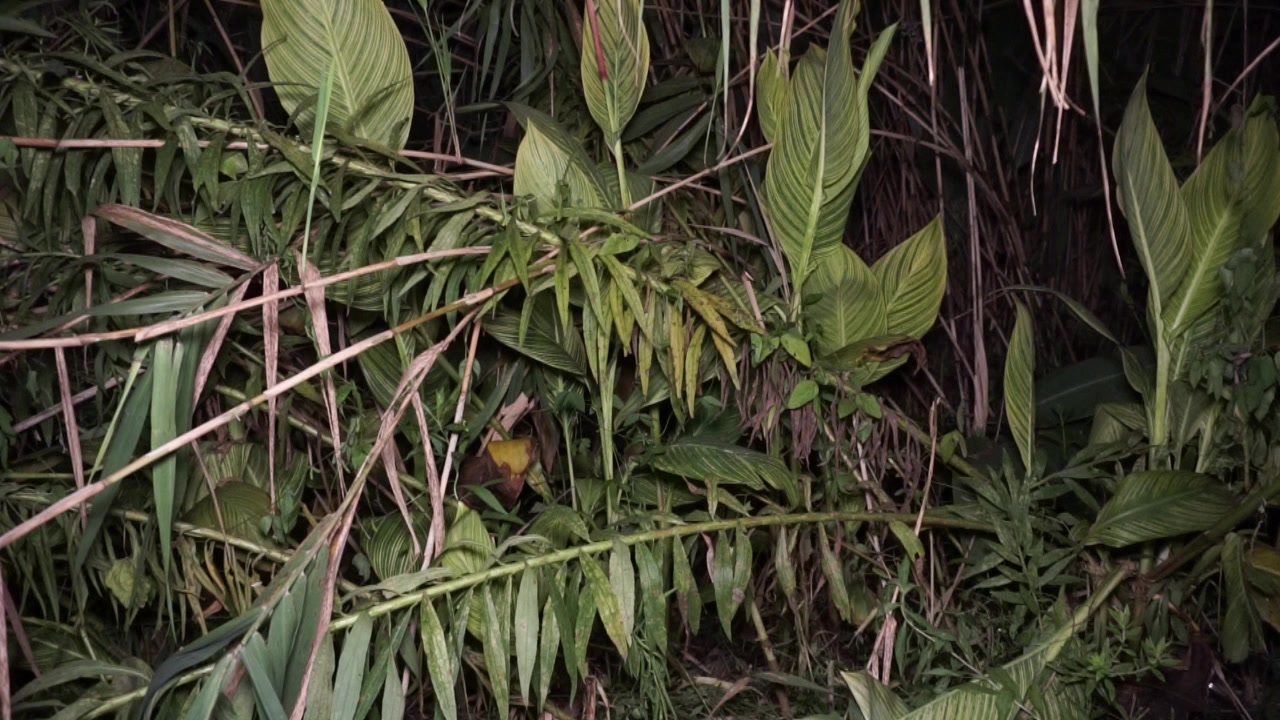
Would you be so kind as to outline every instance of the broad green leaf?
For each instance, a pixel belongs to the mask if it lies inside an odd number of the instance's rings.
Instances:
[[[494,596],[496,588],[488,587],[483,590],[486,615],[483,646],[485,663],[490,683],[490,689],[497,705],[497,717],[509,717],[509,657],[510,649],[504,641],[503,632],[504,616],[511,611],[504,601],[500,600],[495,604]]]
[[[826,257],[840,248],[854,183],[865,156],[866,139],[859,131],[867,109],[859,101],[858,86],[850,55],[849,40],[857,5],[851,0],[841,0],[828,50],[812,47],[801,60],[787,84],[785,108],[778,115],[774,146],[766,168],[764,199],[773,232],[787,260],[796,293],[800,293],[817,259]]]
[[[649,67],[649,41],[642,18],[643,4],[640,0],[587,0],[582,18],[582,50],[580,66],[583,92],[592,117],[604,133],[607,144],[614,148],[639,105]]]
[[[574,141],[554,119],[534,109],[512,104],[508,105],[525,127],[525,135],[518,147],[515,160],[514,193],[518,196],[532,195],[538,202],[539,213],[546,214],[554,211],[562,204],[582,208],[604,208],[607,195],[604,182],[593,165],[586,156],[580,144]],[[562,198],[559,190],[562,183],[566,186],[568,195]]]
[[[314,108],[302,109],[320,89],[322,72],[332,63],[334,75],[333,90],[329,109],[330,121],[345,132],[397,151],[405,146],[415,102],[412,69],[404,40],[382,0],[348,0],[338,3],[323,0],[263,0],[262,43],[268,72],[283,106],[289,114],[298,113],[298,124],[307,132],[315,122]]]
[[[806,379],[797,384],[793,389],[786,403],[787,409],[794,410],[807,405],[815,399],[819,393],[819,387],[815,381]]]
[[[1132,473],[1121,480],[1113,497],[1105,504],[1085,539],[1086,544],[1102,544],[1119,548],[1147,541],[1201,531],[1210,527],[1236,506],[1234,496],[1215,477],[1178,469]]]
[[[551,303],[543,295],[529,302],[533,305],[523,343],[519,337],[520,315],[503,309],[485,321],[484,328],[494,339],[506,346],[550,367],[582,377],[586,376],[589,371],[586,349],[576,327],[561,323]]]
[[[887,334],[887,314],[880,282],[870,268],[849,248],[841,246],[827,256],[813,274],[809,292],[818,298],[805,306],[805,315],[813,330],[819,355],[828,355],[859,341]]]
[[[538,583],[537,570],[525,570],[522,575],[516,602],[514,632],[520,692],[522,697],[530,698],[529,690],[537,658],[539,630]]]
[[[908,714],[909,708],[901,699],[888,688],[864,671],[842,672],[841,676],[852,693],[863,718],[881,720],[897,720]]]
[[[1185,276],[1163,310],[1163,321],[1169,342],[1181,336],[1198,320],[1219,302],[1221,295],[1221,270],[1240,244],[1240,233],[1244,207],[1231,174],[1237,173],[1244,161],[1243,136],[1238,129],[1227,133],[1208,154],[1197,169],[1180,189],[1190,223],[1190,259]]]
[[[1277,130],[1276,118],[1277,108],[1274,98],[1261,97],[1247,110],[1243,134],[1243,171],[1240,193],[1244,208],[1241,232],[1242,244],[1247,247],[1259,247],[1280,218],[1280,134]]]
[[[1121,403],[1137,399],[1128,382],[1121,364],[1109,356],[1098,356],[1053,370],[1037,381],[1034,390],[1037,427],[1046,428],[1092,418],[1098,406],[1105,403]]]
[[[947,270],[945,240],[941,215],[922,230],[887,253],[872,267],[882,289],[886,311],[886,333],[906,335],[919,339],[931,328],[936,320],[947,285]]]
[[[1145,74],[1133,92],[1117,135],[1113,156],[1118,204],[1129,225],[1133,242],[1149,283],[1149,299],[1153,316],[1162,318],[1165,307],[1185,276],[1191,257],[1190,223],[1185,203],[1149,109],[1146,96],[1146,78]]]
[[[1033,457],[1035,448],[1036,412],[1034,393],[1034,372],[1035,358],[1033,322],[1029,310],[1020,302],[1016,302],[1016,322],[1010,337],[1008,355],[1006,359],[1004,378],[1005,406],[1011,432],[1018,447],[1025,468],[1030,472],[1033,467]]]
[[[769,48],[758,72],[756,102],[759,124],[766,141],[771,143],[776,142],[778,135],[778,128],[781,124],[787,103],[788,75],[787,54],[780,56]]]
[[[583,557],[581,562],[590,593],[594,600],[594,604],[607,633],[625,661],[628,654],[630,637],[627,633],[619,603],[609,579],[594,558]]]
[[[338,663],[334,693],[332,720],[354,720],[359,702],[361,689],[366,668],[366,661],[371,640],[374,620],[366,613],[362,613],[347,632],[343,642],[343,647]]]
[[[759,491],[766,486],[783,491],[791,503],[799,502],[799,492],[794,476],[780,459],[741,446],[712,442],[701,442],[695,437],[687,437],[665,445],[653,460],[654,467],[664,472],[705,482],[712,481],[722,484],[742,484]]]
[[[1247,565],[1244,552],[1244,538],[1233,532],[1226,539],[1223,549],[1222,560],[1226,609],[1222,627],[1223,659],[1231,663],[1241,663],[1253,651],[1264,646],[1259,615],[1249,595],[1246,579]]]
[[[454,692],[454,659],[446,641],[443,627],[430,599],[424,599],[421,608],[421,635],[426,657],[427,667],[434,695],[434,703],[446,720],[457,720],[456,698]]]

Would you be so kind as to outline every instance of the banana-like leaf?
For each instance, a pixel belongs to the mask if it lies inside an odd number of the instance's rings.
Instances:
[[[908,714],[910,710],[906,704],[887,687],[864,671],[842,672],[841,676],[852,693],[863,718],[875,718],[879,720],[896,720]]]
[[[642,20],[643,6],[641,0],[587,0],[582,25],[582,50],[580,67],[584,94],[592,117],[604,133],[608,146],[614,147],[637,109],[644,90],[650,57],[648,36]]]
[[[947,271],[945,241],[941,216],[937,216],[930,224],[883,256],[872,268],[881,286],[886,310],[886,330],[888,334],[906,335],[919,339],[931,328],[936,320],[947,283]]]
[[[810,289],[818,298],[805,307],[806,318],[813,328],[819,355],[829,355],[863,340],[886,335],[887,316],[881,283],[874,272],[849,248],[840,245],[814,272]]]
[[[291,115],[318,93],[324,71],[332,65],[334,80],[328,118],[342,130],[369,141],[397,150],[405,147],[414,105],[412,69],[405,43],[382,0],[263,0],[262,44],[269,75],[283,106]],[[313,108],[298,113],[299,126],[308,132],[315,121]]]
[[[594,165],[587,157],[580,143],[574,140],[553,118],[537,110],[513,103],[507,105],[527,132],[516,152],[513,190],[517,196],[530,195],[536,199],[541,213],[552,212],[562,204],[579,208],[603,208],[608,195],[606,184]],[[560,191],[562,183],[567,189],[567,196],[562,197]]]
[[[1114,496],[1104,505],[1086,538],[1086,545],[1101,544],[1119,548],[1147,541],[1206,530],[1235,507],[1235,497],[1215,478],[1194,472],[1178,470],[1135,472],[1122,479]]]
[[[1018,447],[1025,469],[1031,471],[1035,449],[1036,411],[1034,392],[1034,377],[1035,355],[1033,321],[1029,310],[1020,302],[1016,302],[1016,322],[1010,337],[1008,354],[1005,365],[1004,380],[1005,407],[1011,432]]]
[[[1240,192],[1244,210],[1241,230],[1242,244],[1247,247],[1256,247],[1263,242],[1280,217],[1280,134],[1277,130],[1275,100],[1271,98],[1259,98],[1248,111],[1243,130],[1243,160],[1244,168]]]
[[[695,438],[684,438],[664,446],[653,462],[654,467],[668,473],[705,482],[711,481],[721,485],[736,484],[744,485],[759,491],[766,486],[785,492],[790,503],[798,502],[799,498],[795,479],[782,461],[766,454],[735,445],[700,441]]]
[[[777,141],[777,129],[781,123],[785,112],[789,79],[788,74],[788,57],[786,53],[779,55],[769,48],[757,74],[757,84],[756,105],[760,127],[766,141],[772,143]]]
[[[764,200],[773,231],[790,267],[793,288],[799,293],[816,261],[840,249],[854,182],[865,156],[865,138],[859,138],[859,114],[866,114],[861,106],[848,43],[857,3],[842,0],[828,51],[812,47],[801,60],[788,84],[785,105],[776,132],[776,142],[766,169]]]
[[[1239,246],[1244,207],[1236,182],[1231,177],[1243,165],[1245,149],[1241,130],[1231,130],[1209,153],[1200,166],[1182,187],[1181,193],[1190,223],[1190,260],[1186,274],[1163,311],[1163,321],[1170,340],[1180,337],[1198,320],[1218,303],[1221,295],[1221,269]]]
[[[1145,75],[1134,90],[1117,135],[1113,157],[1118,203],[1129,225],[1134,245],[1149,282],[1149,300],[1153,317],[1163,317],[1163,310],[1184,278],[1191,259],[1190,223],[1185,203],[1152,117],[1146,96],[1146,79]]]

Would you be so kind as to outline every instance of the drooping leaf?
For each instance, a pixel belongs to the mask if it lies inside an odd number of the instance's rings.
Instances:
[[[415,98],[412,71],[405,43],[384,3],[379,0],[352,0],[336,3],[325,0],[263,0],[262,44],[269,74],[286,112],[294,113],[320,90],[322,73],[332,64],[334,79],[329,109],[330,121],[347,132],[397,151],[405,146]],[[299,125],[307,132],[315,121],[313,108],[299,112]]]
[[[1053,427],[1094,417],[1097,406],[1108,403],[1122,403],[1137,399],[1128,383],[1120,363],[1108,356],[1098,356],[1053,370],[1037,381],[1034,388],[1036,421],[1039,428]]]
[[[550,367],[585,378],[589,370],[585,347],[578,331],[570,325],[562,324],[549,300],[541,299],[534,300],[523,344],[520,340],[519,327],[520,318],[518,313],[502,310],[484,322],[484,329],[496,340],[506,346]]]
[[[608,146],[613,147],[634,115],[644,91],[649,65],[649,40],[642,18],[643,6],[642,0],[586,0],[582,23],[582,50],[580,66],[583,92],[591,115],[604,134]]]
[[[909,708],[901,699],[888,688],[864,671],[842,672],[841,676],[852,693],[863,718],[874,718],[886,720],[897,720],[908,714]]]
[[[499,717],[509,717],[509,676],[509,648],[504,641],[503,633],[504,617],[511,611],[505,602],[506,594],[499,595],[499,600],[495,601],[496,588],[486,587],[482,592],[485,604],[484,655],[491,691],[495,700]]]
[[[881,284],[886,310],[886,333],[900,334],[919,339],[931,328],[936,320],[947,285],[947,271],[945,241],[941,216],[937,216],[929,225],[887,253],[871,268]]]
[[[1234,496],[1217,479],[1207,475],[1180,470],[1134,472],[1121,480],[1114,495],[1103,507],[1086,538],[1086,544],[1102,544],[1114,547],[1125,547],[1145,541],[1175,536],[1207,529],[1236,506]]]

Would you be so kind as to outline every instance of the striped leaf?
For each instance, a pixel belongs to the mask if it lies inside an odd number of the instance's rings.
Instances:
[[[283,106],[292,115],[320,91],[322,74],[331,66],[334,80],[329,109],[329,121],[357,137],[398,150],[406,145],[414,102],[412,71],[405,43],[382,0],[263,0],[262,44],[269,74]],[[309,132],[316,121],[313,108],[298,112],[299,127]]]
[[[1135,472],[1122,479],[1114,496],[1104,505],[1086,538],[1086,544],[1100,544],[1120,548],[1147,541],[1201,531],[1210,527],[1235,506],[1235,498],[1218,480],[1210,476],[1182,470]]]
[[[812,326],[819,355],[831,355],[862,340],[886,335],[887,319],[883,290],[879,278],[855,252],[840,245],[813,274],[810,293],[818,298],[805,308],[806,319]]]
[[[643,6],[641,0],[586,0],[582,26],[582,50],[580,66],[584,93],[591,115],[604,134],[608,145],[612,147],[619,142],[623,131],[635,113],[643,93],[650,60],[649,40],[642,19]]]
[[[1031,471],[1035,445],[1036,411],[1034,396],[1034,373],[1035,355],[1033,321],[1029,311],[1021,302],[1015,302],[1017,316],[1014,328],[1010,338],[1008,355],[1006,359],[1004,377],[1005,407],[1011,432],[1018,447],[1025,469]]]
[[[905,335],[919,339],[931,328],[936,320],[947,283],[946,249],[941,216],[937,216],[930,224],[883,256],[872,268],[881,286],[886,312],[886,333],[893,335]]]
[[[1222,626],[1223,658],[1231,663],[1239,663],[1247,659],[1251,652],[1264,646],[1264,642],[1259,614],[1249,595],[1246,578],[1249,567],[1245,561],[1244,540],[1239,534],[1231,533],[1227,538],[1222,549],[1222,561],[1224,585],[1223,589],[1227,606]]]
[[[520,692],[522,697],[528,698],[538,652],[539,620],[538,593],[538,575],[536,570],[525,570],[522,575],[516,601],[514,631]]]
[[[1275,100],[1260,97],[1248,111],[1243,130],[1243,170],[1241,194],[1244,207],[1241,233],[1244,246],[1256,247],[1266,239],[1280,217],[1280,134],[1277,130]]]
[[[788,77],[787,72],[788,54],[778,55],[769,48],[758,72],[756,102],[759,124],[766,141],[772,143],[777,141],[777,128],[781,124],[787,101]]]
[[[1240,244],[1241,223],[1244,213],[1238,184],[1231,179],[1232,172],[1243,164],[1244,147],[1242,133],[1233,129],[1216,145],[1180,190],[1190,223],[1190,258],[1186,275],[1163,310],[1163,321],[1170,340],[1181,336],[1198,320],[1218,303],[1221,293],[1221,269]]]
[[[1185,275],[1191,259],[1191,244],[1187,208],[1151,115],[1146,96],[1145,74],[1134,91],[1117,134],[1113,156],[1118,204],[1129,225],[1134,245],[1149,282],[1149,299],[1153,316],[1162,318],[1166,306]]]
[[[495,588],[489,587],[482,592],[486,614],[483,650],[491,691],[497,705],[498,717],[505,718],[509,716],[509,655],[510,649],[503,634],[504,618],[509,614],[510,609],[506,601],[509,597],[508,593],[498,594]],[[499,598],[495,603],[495,594]]]
[[[561,640],[560,625],[553,601],[553,596],[549,593],[543,607],[537,666],[539,675],[537,691],[539,707],[545,705],[554,671],[556,658]]]
[[[659,470],[686,478],[716,482],[721,485],[730,484],[745,485],[755,490],[762,490],[765,486],[784,491],[790,501],[798,502],[798,492],[794,476],[781,460],[763,453],[734,445],[703,441],[692,438],[683,438],[663,447],[652,463]]]
[[[842,0],[828,50],[812,47],[800,61],[788,83],[785,101],[775,133],[775,144],[766,169],[764,201],[773,232],[789,265],[793,286],[799,294],[817,259],[829,255],[840,248],[855,179],[865,159],[867,139],[859,133],[866,110],[859,102],[858,84],[851,61],[849,44],[856,4],[850,0]]]
[[[514,176],[514,193],[518,196],[532,195],[537,201],[540,213],[552,212],[562,204],[578,208],[601,208],[608,196],[605,183],[581,146],[551,117],[539,111],[513,103],[507,105],[525,129],[525,135],[517,148]],[[567,188],[567,197],[561,197],[560,188],[562,184]]]

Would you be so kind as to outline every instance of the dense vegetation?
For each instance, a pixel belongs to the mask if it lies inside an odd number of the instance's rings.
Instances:
[[[323,0],[67,2],[0,5],[0,549],[0,700],[5,718],[795,717],[858,718],[1276,717],[1280,670],[1266,653],[1280,627],[1280,552],[1274,508],[1280,495],[1280,284],[1273,230],[1280,215],[1280,144],[1274,86],[1280,13],[1247,5],[1099,9],[1099,2],[876,5],[749,1],[710,3]]]

